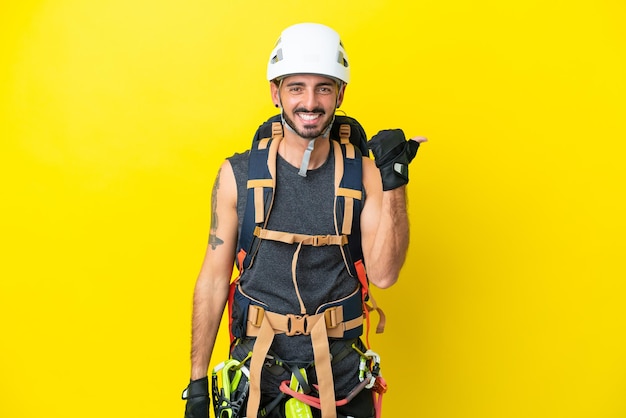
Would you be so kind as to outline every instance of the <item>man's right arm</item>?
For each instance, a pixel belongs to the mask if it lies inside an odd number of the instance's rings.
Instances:
[[[237,202],[237,190],[233,171],[229,162],[224,162],[219,171],[213,187],[210,235],[205,257],[195,286],[193,302],[192,333],[191,380],[196,380],[207,376],[207,372],[223,312],[227,301],[237,242],[238,222],[236,206]]]

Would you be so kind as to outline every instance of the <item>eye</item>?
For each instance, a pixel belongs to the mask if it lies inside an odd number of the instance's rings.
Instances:
[[[321,94],[328,95],[326,94],[331,94],[333,91],[330,87],[324,86],[322,86],[318,88],[318,92]]]

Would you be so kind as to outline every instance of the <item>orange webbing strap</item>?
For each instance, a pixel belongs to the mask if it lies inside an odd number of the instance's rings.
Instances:
[[[369,331],[369,312],[373,311],[375,310],[379,315],[379,320],[376,329],[376,333],[383,333],[385,327],[386,321],[386,317],[382,309],[378,307],[378,306],[373,296],[369,291],[369,287],[367,279],[365,267],[361,259],[355,263],[355,266],[363,294],[363,299],[368,328],[367,331]],[[366,296],[368,296],[371,303],[371,306],[366,303],[365,300]]]
[[[238,270],[241,272],[239,273],[240,275],[243,269],[243,264],[246,256],[246,252],[244,249],[240,249],[237,255],[237,264]]]
[[[387,386],[386,382],[383,377],[379,375],[376,379],[375,385],[372,389],[372,394],[373,396],[376,415],[376,418],[381,418],[382,414],[382,407],[383,395],[387,390]]]
[[[233,332],[233,310],[234,296],[236,284],[236,281],[230,283],[229,287],[228,304],[227,302],[228,314],[228,326],[230,343],[232,344],[235,339]]]
[[[233,334],[233,310],[235,289],[239,282],[239,278],[243,270],[243,266],[244,260],[246,256],[246,252],[244,249],[240,249],[236,257],[236,266],[239,271],[239,275],[230,283],[229,288],[229,293],[227,301],[229,328],[228,326],[231,345],[234,341],[235,337]]]
[[[377,304],[371,292],[369,295],[369,299],[371,303],[371,306],[366,304],[367,311],[374,311],[374,310],[378,313],[379,317],[378,323],[376,329],[376,333],[383,333],[386,323],[386,317],[383,311]]]
[[[361,287],[364,311],[366,327],[365,333],[366,347],[370,347],[369,339],[370,319],[369,313],[374,310],[378,311],[379,318],[375,333],[383,333],[386,322],[386,317],[382,309],[378,307],[369,289],[369,287],[365,267],[362,260],[359,260],[354,264]],[[371,306],[367,304],[365,300],[369,297],[371,301]]]

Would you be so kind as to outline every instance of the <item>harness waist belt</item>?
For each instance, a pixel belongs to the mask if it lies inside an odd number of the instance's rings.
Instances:
[[[343,306],[337,306],[331,307],[321,313],[312,315],[280,314],[267,311],[259,305],[249,305],[246,328],[246,336],[255,337],[259,335],[259,331],[264,318],[270,322],[275,334],[285,333],[287,336],[302,335],[309,335],[319,320],[325,320],[328,337],[335,338],[343,338],[345,332],[359,327],[363,324],[363,315],[351,320],[344,321],[343,314]]]

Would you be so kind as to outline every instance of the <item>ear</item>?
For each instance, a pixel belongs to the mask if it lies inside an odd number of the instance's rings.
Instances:
[[[348,86],[346,85],[348,84],[342,83],[338,93],[337,100],[336,108],[339,108],[341,105],[343,101],[346,87]]]
[[[275,107],[279,108],[281,103],[279,93],[279,89],[277,85],[272,81],[270,81],[270,88],[272,101]]]

